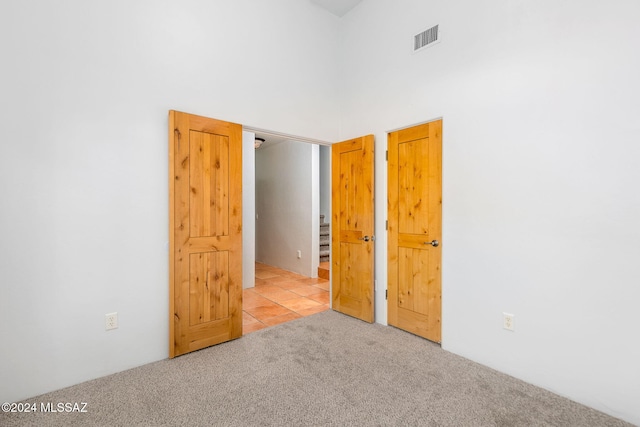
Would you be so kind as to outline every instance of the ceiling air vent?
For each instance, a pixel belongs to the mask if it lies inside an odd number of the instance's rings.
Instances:
[[[440,40],[439,36],[438,25],[436,25],[414,36],[414,47],[413,51],[417,52],[427,47],[429,47],[439,42]]]

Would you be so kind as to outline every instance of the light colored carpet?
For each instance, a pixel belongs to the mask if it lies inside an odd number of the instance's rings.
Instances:
[[[87,413],[62,413],[0,414],[0,425],[66,426],[85,425],[116,426],[197,426],[493,426],[626,426],[631,425],[589,408],[442,350],[439,346],[397,329],[376,324],[371,325],[335,312],[329,311],[255,332],[236,340],[173,359],[161,361],[33,398],[28,402],[87,402]]]

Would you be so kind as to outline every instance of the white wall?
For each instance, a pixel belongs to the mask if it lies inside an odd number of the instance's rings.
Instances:
[[[302,0],[181,1],[151,0],[96,2],[70,0],[63,2],[5,0],[0,15],[0,55],[11,60],[0,69],[0,120],[4,133],[0,147],[0,329],[0,401],[13,401],[167,357],[168,315],[167,110],[175,109],[332,142],[373,132],[376,136],[376,233],[377,321],[385,323],[386,241],[386,164],[383,157],[387,131],[440,116],[444,117],[443,347],[640,425],[640,396],[638,324],[640,238],[639,145],[639,59],[637,52],[639,6],[636,1],[502,1],[365,0],[341,21]],[[410,55],[411,35],[435,23],[441,24],[444,42],[417,55]],[[104,332],[104,313],[119,311],[120,329]],[[516,332],[501,330],[501,311],[516,313]],[[342,70],[338,88],[336,63]]]
[[[0,123],[4,133],[0,146],[0,337],[0,401],[13,401],[168,357],[168,109],[174,109],[320,139],[335,140],[338,134],[336,72],[337,19],[313,5],[297,0],[172,1],[152,0],[93,2],[70,0],[63,2],[6,0],[0,14],[0,53],[4,60],[0,72]],[[104,314],[114,311],[119,313],[119,329],[105,332]]]
[[[366,0],[341,21],[341,140],[372,132],[376,135],[376,276],[379,282],[386,283],[386,163],[384,159],[387,131],[438,117],[444,117],[443,187],[443,348],[487,365],[636,424],[640,424],[640,343],[638,339],[640,288],[640,177],[638,136],[640,132],[640,60],[637,43],[640,38],[640,3],[633,1],[467,1],[405,0],[401,2]],[[442,43],[412,56],[412,35],[436,24],[441,25]],[[386,323],[384,292],[376,293],[376,321]],[[515,313],[515,332],[502,330],[502,311]]]
[[[319,165],[320,169],[320,173],[319,177],[320,181],[320,214],[325,214],[325,222],[330,222],[331,216],[331,164],[330,160],[331,156],[331,146],[319,146],[319,156],[320,160]]]
[[[243,165],[242,178],[242,184],[243,188],[242,195],[242,218],[243,222],[242,229],[242,233],[243,289],[250,288],[255,286],[255,273],[256,235],[255,230],[256,226],[255,211],[255,133],[248,131],[243,131],[243,154],[242,161]]]
[[[256,261],[311,277],[317,277],[317,269],[319,262],[319,211],[318,146],[294,141],[287,141],[273,145],[264,147],[256,151]],[[301,250],[301,259],[297,258],[297,250]]]

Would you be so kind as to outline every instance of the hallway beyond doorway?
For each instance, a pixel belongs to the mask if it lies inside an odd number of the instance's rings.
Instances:
[[[255,287],[243,290],[243,335],[261,329],[324,311],[329,310],[329,280],[318,278],[310,278],[275,267],[259,263],[255,263]]]

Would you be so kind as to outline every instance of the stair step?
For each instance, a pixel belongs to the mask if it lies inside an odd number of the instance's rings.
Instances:
[[[319,259],[321,263],[326,263],[327,270],[326,272],[327,280],[329,275],[328,270],[328,263],[330,259],[330,224],[325,222],[325,216],[323,213],[320,217],[320,238],[319,247],[320,251],[319,255]],[[319,277],[324,277],[320,275],[320,267],[319,270]]]
[[[322,261],[318,269],[318,277],[321,278],[328,280],[330,275],[329,264],[328,260],[327,260],[323,262]]]

